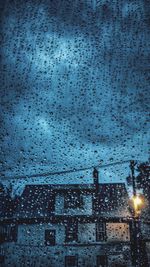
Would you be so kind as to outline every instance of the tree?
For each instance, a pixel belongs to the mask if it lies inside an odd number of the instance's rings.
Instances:
[[[144,162],[146,163],[142,163],[137,166],[137,170],[139,174],[137,175],[136,179],[137,185],[139,189],[143,189],[143,193],[145,198],[148,200],[148,201],[150,205],[150,193],[149,195],[150,189],[150,166],[148,162]]]

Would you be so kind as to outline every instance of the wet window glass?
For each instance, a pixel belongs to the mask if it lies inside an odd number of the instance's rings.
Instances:
[[[0,65],[1,82],[0,99],[0,207],[0,266],[5,267],[119,267],[150,267],[150,186],[149,123],[150,104],[149,89],[150,76],[149,53],[150,34],[149,19],[150,1],[145,0],[0,0],[0,20],[1,24],[0,39],[1,46]]]

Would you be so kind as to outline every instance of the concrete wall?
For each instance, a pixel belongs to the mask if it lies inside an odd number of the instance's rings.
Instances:
[[[107,247],[101,244],[97,245],[85,246],[86,247],[80,246],[54,246],[56,247],[29,246],[10,244],[6,243],[5,246],[6,257],[5,258],[5,263],[2,267],[65,267],[65,256],[78,256],[78,267],[97,267],[96,262],[97,256],[106,254],[108,258],[108,267],[116,266],[113,264],[127,264],[123,266],[132,267],[130,257],[130,249],[129,244],[125,246],[124,245],[120,246],[120,250],[118,252],[117,248],[113,245]]]
[[[108,258],[109,267],[114,266],[115,262],[119,263],[122,262],[127,263],[126,267],[131,267],[130,256],[130,246],[129,242],[119,242],[122,241],[127,241],[125,237],[127,236],[128,232],[128,226],[124,224],[117,224],[107,223],[106,227],[108,238],[108,242],[102,242],[96,243],[96,227],[95,223],[78,223],[78,243],[66,244],[65,241],[65,226],[62,224],[48,224],[20,225],[18,227],[18,238],[16,243],[13,242],[9,243],[4,243],[3,246],[5,253],[5,262],[2,267],[56,267],[64,266],[65,262],[65,256],[73,255],[78,255],[78,266],[80,267],[84,266],[89,267],[96,267],[96,260],[97,256],[106,254]],[[45,230],[47,229],[56,230],[56,246],[45,246]],[[114,239],[114,234],[110,231],[115,231],[116,229],[119,237],[116,243],[113,243]],[[118,233],[118,229],[122,232]]]
[[[63,243],[64,243],[65,237],[65,226],[61,224],[59,224],[53,225],[49,223],[50,224],[44,224],[26,225],[19,225],[18,230],[18,237],[17,244],[22,244],[40,246],[45,246],[45,230],[49,229],[50,230],[56,230],[56,244],[59,245]]]
[[[40,224],[30,225],[19,225],[18,230],[18,238],[17,242],[18,244],[35,245],[44,245],[45,243],[45,230],[47,229],[56,230],[56,244],[60,245],[64,243],[65,243],[65,226],[62,224],[52,224],[48,223],[50,224],[44,224],[38,225]],[[106,223],[106,229],[107,241],[110,242],[114,241],[123,242],[130,241],[129,227],[128,224],[122,223]],[[89,243],[96,242],[96,224],[94,223],[79,223],[78,226],[78,242],[81,243]]]

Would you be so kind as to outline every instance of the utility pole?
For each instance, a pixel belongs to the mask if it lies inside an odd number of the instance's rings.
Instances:
[[[138,243],[138,236],[137,238],[138,232],[138,228],[139,228],[137,224],[136,215],[136,211],[137,210],[133,209],[133,220],[132,227],[131,231],[132,231],[133,242],[132,247],[132,251],[133,263],[135,267],[140,267],[139,260]],[[133,197],[135,200],[136,196],[136,192],[135,175],[135,165],[136,165],[134,161],[131,161],[130,164],[131,173],[132,181]]]
[[[130,165],[132,180],[133,194],[136,198],[136,190],[135,177],[135,165],[136,165],[135,161],[131,160],[133,161],[130,161]]]
[[[131,175],[132,179],[133,197],[134,206],[133,213],[133,221],[131,230],[132,240],[133,238],[132,249],[132,253],[133,263],[135,267],[148,267],[147,259],[146,254],[145,244],[142,239],[141,229],[140,220],[140,212],[138,209],[138,205],[140,205],[140,203],[141,199],[138,196],[136,190],[136,185],[135,170],[136,162],[132,160],[130,163]]]

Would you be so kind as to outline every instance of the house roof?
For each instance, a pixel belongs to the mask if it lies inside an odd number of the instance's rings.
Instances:
[[[54,195],[58,194],[62,194],[64,195],[69,193],[72,194],[72,192],[77,192],[81,194],[93,194],[95,191],[95,184],[70,184],[48,185],[38,184],[36,185],[26,185],[24,190],[20,198],[16,213],[20,217],[28,217],[26,218],[37,217],[50,216],[51,210],[50,212],[50,208],[54,203]],[[99,184],[98,188],[99,202],[99,212],[103,214],[103,213],[110,212],[109,213],[116,211],[116,214],[119,214],[120,206],[124,211],[125,205],[127,208],[127,201],[128,195],[124,183],[114,183],[110,184]]]

